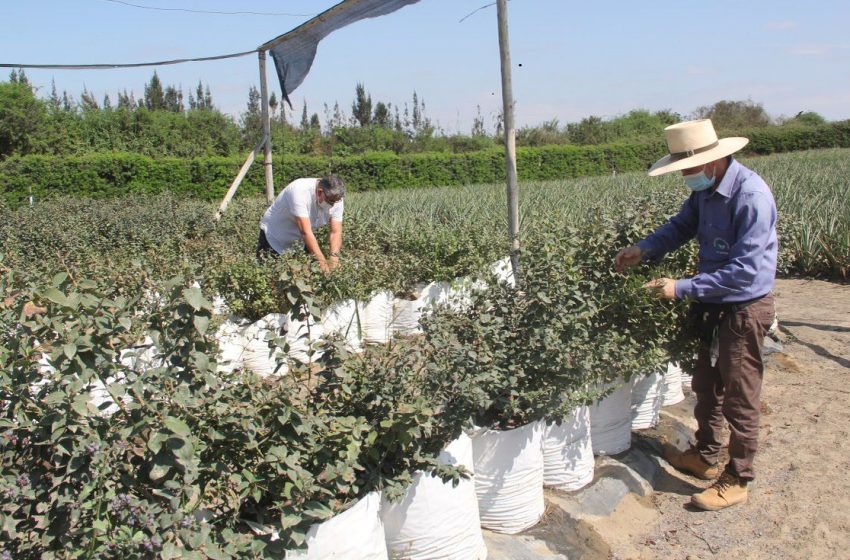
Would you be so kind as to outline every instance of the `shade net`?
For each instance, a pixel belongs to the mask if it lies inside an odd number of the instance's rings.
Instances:
[[[283,98],[291,105],[289,95],[301,84],[311,68],[320,41],[334,31],[350,24],[364,19],[377,17],[389,14],[407,5],[416,3],[420,0],[345,0],[291,31],[267,43],[263,47],[269,48],[279,77]]]

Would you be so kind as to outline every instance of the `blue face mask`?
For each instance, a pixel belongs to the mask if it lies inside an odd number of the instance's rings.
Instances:
[[[695,192],[698,192],[706,190],[714,186],[716,177],[710,179],[705,175],[705,171],[703,170],[698,173],[684,176],[684,181],[688,188]]]

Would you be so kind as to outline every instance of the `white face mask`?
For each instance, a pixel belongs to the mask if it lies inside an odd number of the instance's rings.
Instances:
[[[326,201],[324,200],[321,201],[319,201],[319,207],[324,210],[329,210],[333,206]]]

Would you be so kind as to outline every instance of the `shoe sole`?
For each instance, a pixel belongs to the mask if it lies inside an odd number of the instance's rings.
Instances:
[[[691,505],[703,510],[708,511],[717,511],[729,508],[738,505],[742,504],[747,503],[748,499],[746,498],[740,501],[732,503],[722,506],[714,506],[707,504],[703,504],[699,502],[692,497],[690,501]]]

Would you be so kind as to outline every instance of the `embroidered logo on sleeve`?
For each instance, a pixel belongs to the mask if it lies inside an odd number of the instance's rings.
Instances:
[[[729,254],[730,248],[729,243],[725,240],[719,237],[716,237],[713,242],[713,246],[716,252],[725,254]]]

